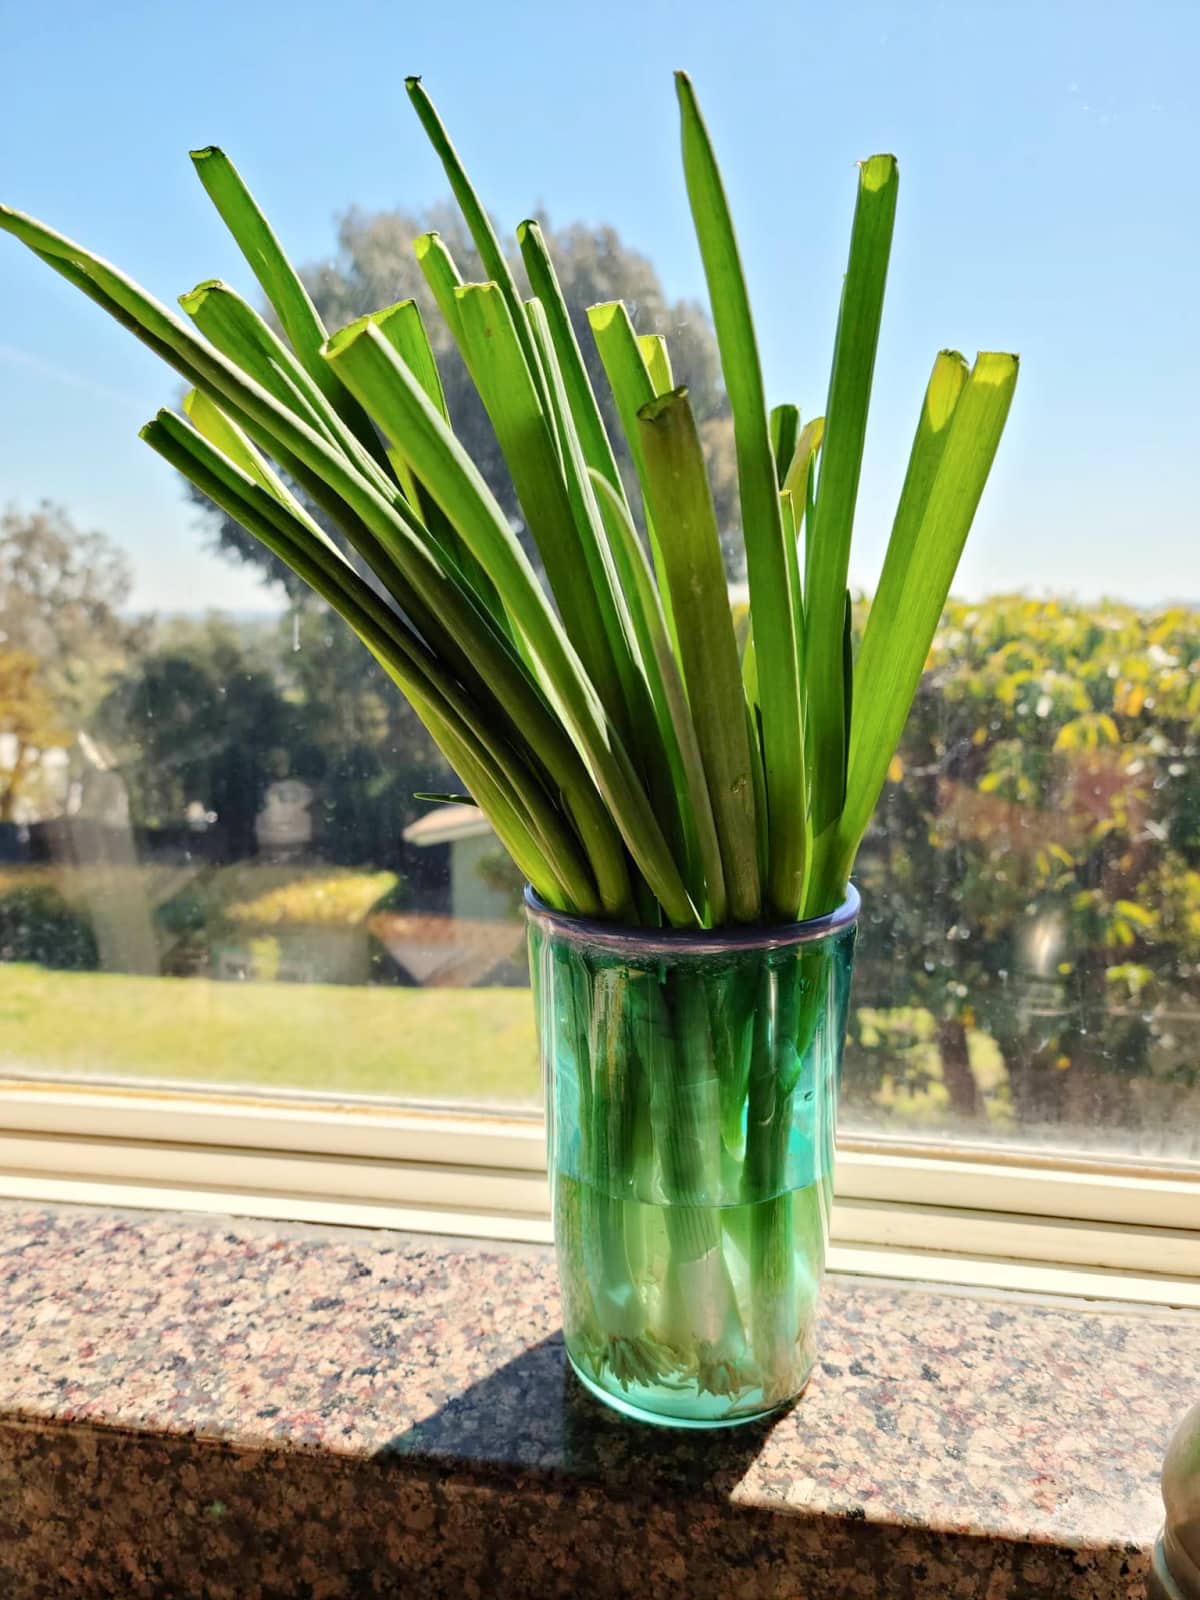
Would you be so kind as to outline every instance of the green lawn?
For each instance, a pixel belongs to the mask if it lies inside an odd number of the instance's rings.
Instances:
[[[48,971],[32,965],[0,965],[0,1071],[156,1078],[432,1098],[533,1101],[538,1081],[532,1007],[528,990],[507,988],[451,990],[231,982]]]
[[[539,1092],[531,993],[521,988],[421,989],[147,977],[55,971],[32,965],[0,964],[0,1073],[158,1079],[385,1095],[406,1098],[533,1103]],[[847,1108],[859,1107],[871,1124],[935,1132],[953,1125],[928,1012],[913,1010],[880,1013],[865,1009],[859,1017],[866,1033],[887,1023],[889,1069],[865,1101],[852,1067],[847,1084]],[[971,1033],[972,1066],[997,1131],[1009,1121],[1003,1063],[987,1035]]]

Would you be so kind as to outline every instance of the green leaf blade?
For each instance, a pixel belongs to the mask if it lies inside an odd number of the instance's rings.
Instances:
[[[641,409],[656,398],[657,391],[647,364],[641,339],[635,333],[628,311],[622,301],[597,304],[588,309],[589,324],[605,371],[643,494],[646,532],[669,636],[677,651],[677,634],[670,591],[660,545],[646,491],[646,473],[638,416]]]
[[[373,430],[358,404],[336,379],[319,355],[328,333],[302,279],[293,267],[275,233],[232,160],[219,147],[211,146],[189,152],[203,187],[255,275],[266,298],[274,310],[299,363],[362,446],[380,459]]]
[[[845,595],[851,541],[898,190],[898,168],[894,157],[880,154],[861,164],[848,264],[839,313],[813,522],[807,533],[805,586],[810,755],[813,778],[812,811],[814,832],[819,835],[836,822],[841,806],[848,737],[843,690],[842,651]]]
[[[733,416],[747,571],[762,693],[761,717],[768,805],[769,871],[767,894],[773,913],[788,920],[797,915],[803,895],[808,858],[807,791],[798,652],[775,464],[758,351],[740,257],[724,187],[709,136],[687,75],[676,74],[681,117],[684,166],[689,199],[705,272],[725,381]]]
[[[450,419],[440,372],[419,308],[414,300],[408,299],[370,314],[369,320],[375,324],[420,384],[432,404],[448,424]],[[397,476],[422,520],[455,565],[487,611],[499,620],[504,621],[504,613],[493,586],[480,565],[465,547],[439,509],[409,472],[401,456],[397,456]]]
[[[453,194],[470,232],[488,278],[499,286],[506,302],[527,363],[537,383],[537,364],[532,335],[525,317],[521,296],[489,217],[419,76],[413,75],[405,79],[406,91],[430,142],[442,165]]]
[[[595,498],[581,439],[576,430],[563,375],[544,308],[536,298],[527,303],[527,314],[541,358],[552,422],[559,442],[568,503],[578,547],[589,581],[582,586],[595,600],[604,634],[607,656],[606,665],[620,689],[620,715],[614,715],[632,749],[638,750],[651,783],[663,773],[663,751],[657,719],[644,676],[640,651],[634,632],[626,595],[619,580],[608,538],[606,520]]]
[[[995,458],[1016,385],[1019,364],[1013,355],[982,353],[964,382],[964,364],[955,352],[944,352],[937,360],[927,391],[879,587],[871,608],[854,677],[855,717],[850,744],[846,802],[819,891],[827,901],[841,894],[859,842],[871,818],[908,715],[969,529]]]
[[[328,333],[304,284],[292,266],[275,233],[231,159],[217,146],[190,151],[190,158],[209,197],[241,251],[276,314],[295,353],[313,379],[332,400],[341,387],[327,370],[322,372],[319,351]]]
[[[562,903],[600,909],[595,886],[574,838],[519,750],[498,733],[494,722],[445,671],[423,641],[368,586],[331,545],[323,547],[288,511],[207,441],[166,410],[142,431],[142,437],[227,513],[270,548],[343,616],[405,695],[478,793],[506,849]]]
[[[727,915],[727,902],[720,848],[698,740],[657,587],[626,505],[599,473],[591,473],[601,505],[607,502],[614,558],[646,666],[649,686],[663,734],[666,753],[677,796],[687,801],[680,807],[687,832],[685,851],[689,864],[689,886],[694,904],[707,907],[707,923],[718,927]]]
[[[800,411],[794,404],[786,403],[772,408],[769,418],[769,433],[779,489],[785,488],[788,472],[795,453],[800,424]]]
[[[611,583],[602,566],[591,530],[582,524],[571,501],[552,416],[545,410],[502,292],[493,284],[467,284],[455,291],[459,346],[495,430],[527,525],[537,546],[566,631],[607,711],[627,734],[629,726],[619,655],[621,644]]]
[[[401,442],[405,455],[492,579],[507,610],[532,650],[556,696],[556,707],[584,756],[609,810],[592,806],[578,819],[582,836],[592,851],[605,904],[610,913],[632,914],[629,880],[621,855],[613,853],[611,835],[615,828],[671,920],[682,926],[694,925],[696,914],[661,829],[620,740],[550,606],[511,528],[471,459],[377,329],[368,324],[334,336],[327,347],[328,358],[339,364],[364,406],[389,435]],[[587,793],[570,798],[590,802]]]
[[[360,444],[292,353],[282,343],[260,315],[231,288],[219,280],[207,280],[180,297],[179,304],[213,346],[289,410],[304,420],[333,446],[355,456],[361,452]]]
[[[675,387],[667,341],[663,335],[653,334],[637,335],[637,344],[651,381],[656,396],[665,395]]]
[[[552,260],[539,224],[532,219],[518,225],[517,238],[534,298],[542,307],[574,424],[588,470],[599,473],[624,501],[624,489],[609,440]]]
[[[429,232],[418,237],[414,242],[414,255],[450,331],[456,338],[457,309],[455,302],[455,291],[463,285],[463,279],[447,247],[437,232]]]
[[[371,318],[421,385],[431,402],[446,422],[450,420],[439,368],[419,308],[414,300],[408,299],[370,314]]]
[[[761,910],[753,784],[740,670],[716,521],[699,438],[685,388],[648,403],[638,415],[651,506],[660,535],[678,629],[680,660],[701,753],[721,850],[730,913],[736,921],[755,921]]]

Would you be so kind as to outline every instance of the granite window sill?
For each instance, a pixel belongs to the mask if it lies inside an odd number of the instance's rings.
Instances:
[[[0,1203],[0,1592],[9,1600],[96,1596],[241,1600],[289,1596],[687,1597],[691,1599],[1050,1596],[1089,1600],[1142,1596],[1160,1510],[1156,1478],[1172,1423],[1195,1397],[1200,1317],[992,1298],[832,1279],[825,1298],[821,1362],[803,1401],[775,1423],[705,1437],[635,1428],[598,1409],[565,1372],[553,1267],[546,1253],[423,1242],[389,1235],[172,1216],[47,1209]]]

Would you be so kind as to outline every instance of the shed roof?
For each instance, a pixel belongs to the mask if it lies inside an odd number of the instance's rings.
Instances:
[[[439,804],[407,827],[402,835],[406,842],[422,847],[486,835],[493,831],[485,815],[477,806],[462,804]]]

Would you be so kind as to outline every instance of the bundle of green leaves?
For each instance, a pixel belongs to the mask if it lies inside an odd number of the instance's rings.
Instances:
[[[32,218],[0,206],[0,224],[151,347],[192,384],[182,415],[164,409],[142,432],[148,443],[335,606],[409,699],[539,896],[554,908],[636,924],[714,926],[820,915],[838,904],[896,747],[1007,416],[1018,369],[1013,355],[939,353],[925,395],[880,583],[857,661],[850,650],[848,561],[898,185],[896,159],[880,154],[862,163],[825,415],[804,424],[792,404],[768,410],[743,273],[722,180],[690,81],[678,74],[684,168],[733,418],[752,623],[739,660],[710,488],[687,389],[674,387],[666,340],[637,332],[623,303],[595,306],[588,315],[637,472],[641,497],[626,493],[540,228],[528,221],[517,232],[532,295],[523,299],[491,224],[419,78],[406,83],[490,278],[465,284],[436,233],[417,240],[416,254],[491,419],[545,573],[546,587],[453,429],[427,334],[413,301],[382,309],[331,336],[234,165],[215,147],[192,154],[202,182],[260,282],[283,336],[227,285],[209,280],[180,298],[190,326],[110,265]],[[343,534],[353,560],[323,531],[308,507],[320,508]]]

